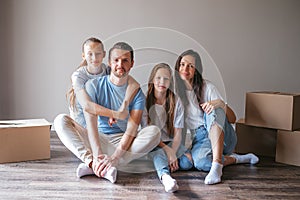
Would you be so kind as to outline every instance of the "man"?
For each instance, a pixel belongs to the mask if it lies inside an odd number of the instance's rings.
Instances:
[[[128,107],[129,111],[129,116],[124,120],[120,120],[108,123],[109,119],[103,116],[97,116],[86,112],[84,113],[86,120],[89,142],[92,152],[93,159],[89,165],[97,176],[106,178],[113,182],[116,180],[116,170],[115,166],[119,164],[125,164],[146,154],[159,144],[160,138],[160,132],[158,128],[154,126],[150,126],[143,129],[138,133],[137,130],[140,123],[145,103],[145,97],[141,89],[139,90],[130,103]],[[118,42],[109,50],[109,64],[111,68],[111,74],[106,76],[91,80],[86,83],[86,90],[92,101],[96,103],[112,110],[118,110],[124,99],[128,83],[128,75],[134,63],[133,48],[124,42]]]

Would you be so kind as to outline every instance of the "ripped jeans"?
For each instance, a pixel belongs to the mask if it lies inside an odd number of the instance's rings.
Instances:
[[[237,142],[237,137],[235,132],[232,126],[228,121],[225,114],[224,109],[218,108],[209,114],[204,113],[204,117],[205,125],[200,126],[196,129],[191,130],[191,132],[194,137],[192,143],[191,153],[193,160],[195,168],[199,170],[205,171],[209,171],[211,167],[213,158],[211,142],[208,136],[209,135],[209,131],[214,124],[218,125],[222,129],[224,133],[224,140],[222,161],[224,161],[224,155],[229,155],[233,152]]]
[[[153,161],[154,166],[156,170],[158,176],[160,179],[162,175],[166,174],[170,175],[169,164],[168,158],[165,152],[162,148],[158,147],[156,147],[153,151],[149,153],[149,154]],[[182,145],[180,145],[176,153],[176,155],[178,159],[179,170],[188,170],[192,168],[193,166],[193,164],[185,154],[186,153],[191,153]],[[167,145],[170,147],[172,147],[172,142],[171,142]]]

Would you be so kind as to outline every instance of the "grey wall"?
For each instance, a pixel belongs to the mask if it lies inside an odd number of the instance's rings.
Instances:
[[[245,96],[246,91],[261,90],[273,90],[287,92],[300,92],[299,66],[300,48],[300,0],[191,0],[187,1],[175,0],[151,0],[111,1],[89,0],[76,1],[70,0],[0,0],[0,39],[1,43],[0,54],[1,65],[0,72],[0,119],[45,118],[51,122],[58,113],[68,112],[66,103],[65,94],[70,85],[70,76],[81,60],[81,44],[87,37],[95,36],[105,41],[106,50],[117,40],[126,40],[137,50],[136,57],[136,66],[132,73],[142,84],[146,83],[149,71],[154,63],[162,61],[167,62],[173,66],[177,54],[188,48],[195,48],[200,52],[204,60],[205,74],[207,78],[217,82],[218,86],[239,117],[243,117]],[[161,27],[159,28],[142,28],[144,27]]]

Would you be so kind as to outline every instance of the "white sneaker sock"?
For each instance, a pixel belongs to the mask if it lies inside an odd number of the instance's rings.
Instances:
[[[237,165],[239,163],[247,163],[254,164],[258,163],[259,159],[257,156],[252,153],[244,154],[246,155],[241,155],[233,153],[230,156],[235,158],[236,160]]]
[[[80,178],[87,175],[94,175],[94,173],[92,169],[87,166],[86,165],[85,163],[81,163],[77,168],[76,173],[77,177]]]
[[[170,176],[171,175],[165,174],[163,176],[162,174],[161,181],[164,186],[166,192],[174,192],[178,190],[179,188],[178,184],[177,186],[177,181]]]
[[[204,183],[207,184],[215,184],[221,182],[222,171],[223,165],[217,162],[212,162],[212,166],[208,174],[205,178],[205,179]]]
[[[117,174],[117,169],[114,167],[110,167],[109,169],[103,177],[104,178],[108,180],[112,183],[115,183],[116,182]]]

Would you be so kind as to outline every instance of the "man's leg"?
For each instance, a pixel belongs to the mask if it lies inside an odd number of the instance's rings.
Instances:
[[[126,164],[135,159],[141,158],[142,157],[147,154],[152,150],[158,145],[160,141],[161,133],[158,127],[154,126],[148,126],[139,131],[131,146],[128,150],[124,155],[122,161],[122,163]]]

